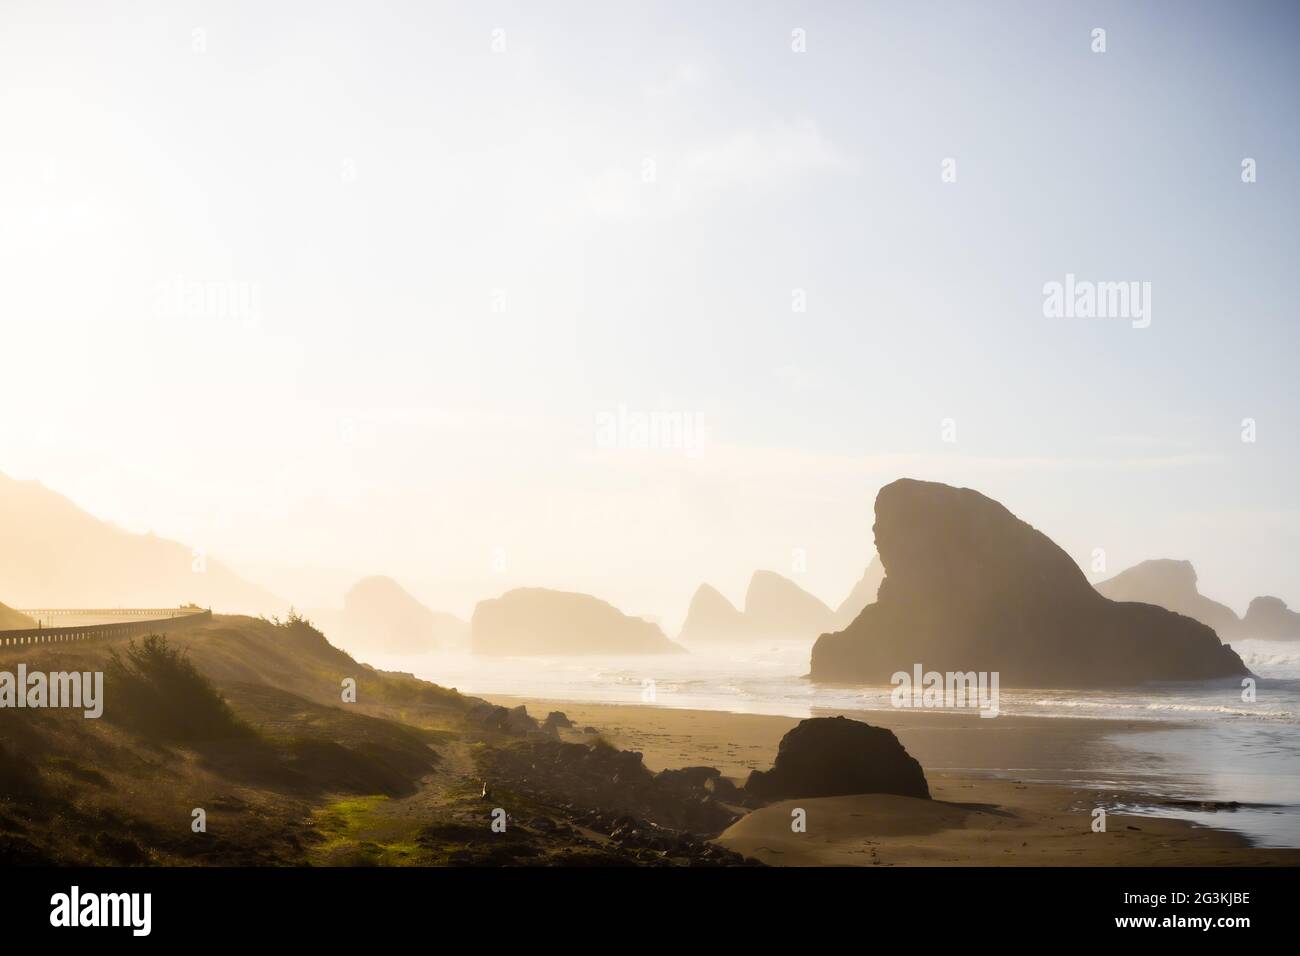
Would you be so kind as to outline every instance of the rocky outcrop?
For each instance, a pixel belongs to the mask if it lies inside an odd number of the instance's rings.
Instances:
[[[341,637],[349,646],[361,651],[392,654],[424,653],[436,650],[448,650],[466,644],[470,625],[452,615],[433,611],[420,602],[390,577],[372,576],[360,580],[346,593],[341,620]]]
[[[0,602],[0,630],[20,630],[38,627],[36,622],[31,618],[5,605]]]
[[[729,803],[743,801],[743,795],[730,780],[723,776],[717,768],[705,766],[693,766],[683,768],[662,770],[657,774],[656,779],[660,785],[675,792],[684,800],[714,799]]]
[[[1230,608],[1198,593],[1197,575],[1191,563],[1185,560],[1157,559],[1142,562],[1096,585],[1096,591],[1113,601],[1146,603],[1153,604],[1192,618],[1212,628],[1221,636],[1230,636],[1236,633],[1240,622],[1235,612]]]
[[[850,624],[866,606],[876,601],[880,585],[884,579],[884,569],[877,554],[872,559],[861,578],[848,596],[835,612],[836,629],[842,629]]]
[[[620,750],[600,741],[590,744],[548,740],[532,735],[510,747],[486,747],[475,759],[482,778],[553,805],[594,810],[615,818],[625,815],[653,821],[656,825],[701,834],[718,834],[739,817],[721,798],[726,788],[715,783],[722,778],[711,768],[690,768],[685,771],[666,771],[656,774],[645,767],[641,752]]]
[[[656,654],[682,651],[680,646],[668,640],[659,626],[642,619],[626,615],[611,605],[590,595],[537,588],[523,588],[510,591],[498,598],[482,601],[476,607],[471,620],[472,651],[476,655],[528,655]]]
[[[734,643],[744,641],[754,636],[750,621],[743,612],[730,603],[721,593],[708,584],[701,584],[691,601],[686,618],[678,638],[684,644]]]
[[[558,731],[560,729],[570,729],[574,727],[573,723],[564,712],[558,711],[550,711],[545,720],[544,727],[553,728]]]
[[[1284,601],[1279,598],[1270,596],[1261,596],[1253,599],[1241,624],[1240,632],[1243,637],[1267,639],[1300,639],[1300,612],[1290,610]]]
[[[920,764],[909,755],[890,730],[841,717],[804,719],[782,738],[773,767],[768,771],[752,771],[745,785],[745,793],[760,800],[838,796],[871,793],[884,793],[928,799],[931,795]]]
[[[465,711],[465,719],[468,725],[478,729],[516,736],[525,735],[540,729],[536,720],[528,715],[525,704],[510,708],[479,700]]]
[[[894,672],[910,672],[916,664],[941,672],[998,671],[1002,686],[1073,687],[1124,686],[1152,680],[1193,680],[1249,674],[1240,657],[1205,624],[1150,604],[1111,601],[1092,588],[1074,561],[1045,535],[1017,518],[1001,504],[973,490],[902,478],[882,488],[876,500],[875,543],[886,573],[876,603],[867,606],[848,629],[820,637],[813,649],[811,675],[814,680],[888,684]]]
[[[835,615],[826,604],[788,579],[771,571],[759,570],[752,577],[745,597],[745,615],[755,636],[766,639],[811,639],[834,627]]]

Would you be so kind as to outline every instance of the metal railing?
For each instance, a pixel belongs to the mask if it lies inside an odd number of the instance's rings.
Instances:
[[[86,617],[156,615],[152,618],[74,626],[0,630],[0,648],[128,637],[150,633],[163,633],[174,628],[212,619],[212,612],[207,609],[176,608],[172,609],[47,609],[21,612],[29,615]]]

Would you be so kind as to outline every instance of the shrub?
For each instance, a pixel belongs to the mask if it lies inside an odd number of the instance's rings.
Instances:
[[[110,652],[105,697],[105,716],[146,735],[175,740],[195,740],[249,735],[252,729],[240,721],[209,679],[195,667],[184,650],[170,646],[164,636],[150,633],[137,645],[133,639],[120,656],[115,648]]]

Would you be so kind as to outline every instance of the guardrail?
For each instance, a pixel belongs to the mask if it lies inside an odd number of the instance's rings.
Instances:
[[[0,648],[90,640],[120,638],[152,633],[162,633],[174,628],[212,619],[211,610],[171,609],[157,609],[158,615],[167,615],[144,620],[135,620],[89,625],[8,630],[0,630]],[[82,616],[127,615],[133,611],[108,610],[58,609],[59,613],[68,616]],[[49,610],[38,612],[48,615]],[[29,615],[37,612],[23,611]]]
[[[174,608],[63,608],[13,609],[20,613],[36,619],[42,619],[58,617],[102,617],[106,616],[125,617],[148,617],[154,619],[161,619],[197,613],[198,608],[176,607]]]

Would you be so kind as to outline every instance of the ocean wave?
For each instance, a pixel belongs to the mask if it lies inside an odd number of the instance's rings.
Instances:
[[[1037,707],[1095,711],[1097,715],[1103,717],[1116,710],[1138,713],[1160,713],[1203,714],[1271,721],[1300,722],[1300,714],[1293,710],[1252,709],[1200,702],[1162,701],[1127,701],[1113,700],[1099,701],[1095,699],[1074,700],[1058,698],[1033,700],[1032,705]],[[1002,710],[1007,711],[1008,707],[1004,705]]]

